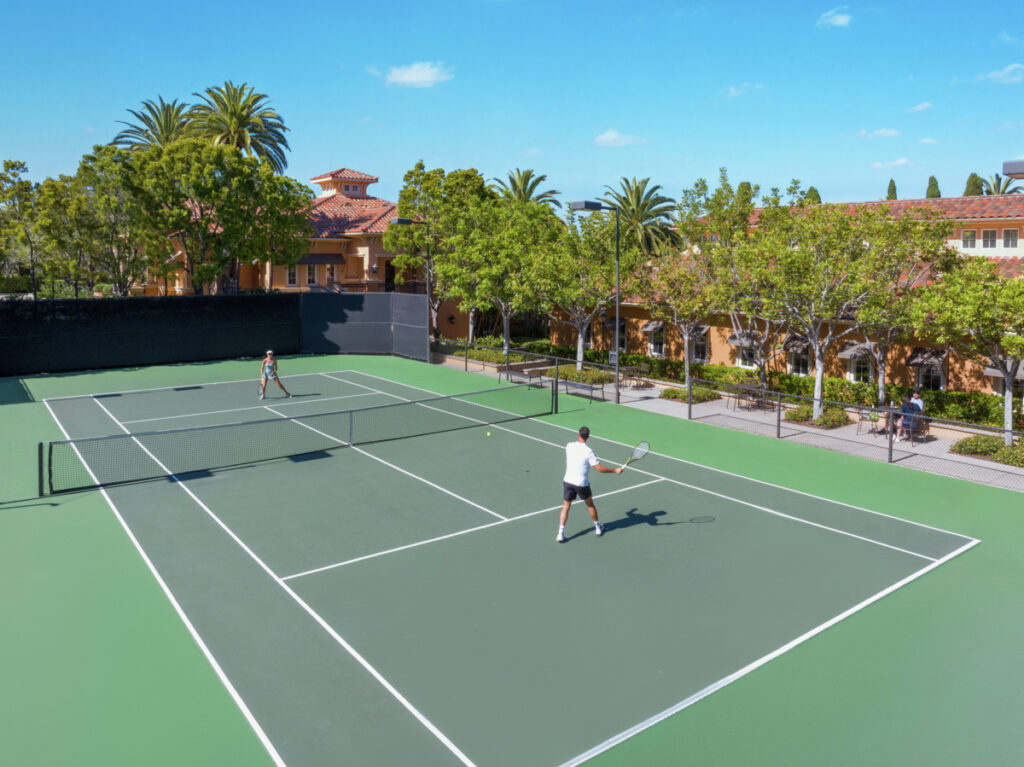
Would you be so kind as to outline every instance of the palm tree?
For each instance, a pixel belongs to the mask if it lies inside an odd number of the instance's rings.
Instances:
[[[128,110],[135,119],[136,123],[117,121],[129,127],[116,135],[111,144],[134,150],[147,148],[152,146],[163,147],[174,141],[187,137],[192,134],[188,115],[189,105],[174,100],[168,103],[158,96],[158,101],[144,100],[140,111]]]
[[[622,191],[617,191],[607,186],[609,197],[601,198],[601,202],[618,208],[623,232],[627,238],[632,238],[646,257],[656,253],[661,245],[673,242],[677,238],[669,222],[670,217],[675,208],[675,200],[658,193],[663,188],[659,185],[648,186],[650,179],[646,178],[639,181],[622,177],[620,185]]]
[[[266,95],[257,93],[245,83],[237,86],[228,80],[223,86],[206,88],[205,94],[194,93],[203,103],[195,104],[188,113],[198,137],[210,139],[215,143],[234,146],[244,152],[267,160],[276,172],[282,172],[287,165],[284,151],[290,148],[284,134],[287,129],[279,115],[269,105]]]
[[[508,172],[508,182],[497,179],[492,179],[493,183],[489,186],[506,198],[522,201],[532,201],[551,205],[555,207],[561,208],[561,204],[554,196],[561,193],[554,189],[538,192],[537,187],[548,177],[543,174],[534,177],[534,172],[531,168],[524,171],[517,169]]]
[[[997,173],[987,180],[982,180],[982,188],[985,195],[1015,194],[1024,193],[1024,187],[1014,184],[1014,179],[1007,177],[1003,177]]]

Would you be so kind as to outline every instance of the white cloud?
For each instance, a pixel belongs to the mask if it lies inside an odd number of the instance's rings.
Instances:
[[[889,169],[891,168],[908,166],[911,164],[907,158],[901,158],[896,160],[887,162],[875,162],[871,164],[871,167],[875,169]]]
[[[381,76],[382,72],[377,67],[373,66],[368,66],[365,70],[367,73],[373,76]]]
[[[920,144],[931,145],[936,145],[940,143],[937,139],[927,137],[920,140]]]
[[[622,134],[613,129],[610,129],[594,138],[594,143],[599,146],[613,147],[646,144],[648,140],[645,138]]]
[[[1006,31],[1001,31],[995,40],[1000,43],[1014,46],[1023,44],[1021,40],[1010,35]]]
[[[541,150],[534,148],[529,148],[521,151],[521,156],[529,158],[532,157],[536,157],[541,155]]]
[[[987,80],[1001,84],[1014,84],[1024,82],[1024,64],[1018,63],[1013,63],[1002,69],[983,74],[978,75],[977,80]]]
[[[930,102],[923,102],[905,110],[909,113],[913,113],[925,111],[931,109],[934,105]]]
[[[865,139],[888,138],[897,137],[901,135],[900,130],[884,128],[869,132],[862,128],[857,135],[861,138]]]
[[[833,9],[822,14],[815,24],[820,27],[848,27],[852,20],[852,15],[844,12],[849,8],[844,5]]]
[[[386,84],[419,88],[429,88],[439,83],[453,79],[454,75],[450,69],[446,69],[441,62],[418,62],[407,66],[397,67],[392,67],[387,75]]]
[[[753,90],[761,90],[764,86],[759,83],[753,83],[745,82],[740,86],[730,85],[727,91],[727,97],[734,98],[740,96]]]

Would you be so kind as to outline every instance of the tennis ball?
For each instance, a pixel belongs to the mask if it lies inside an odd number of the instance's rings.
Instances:
[[[490,437],[491,436],[491,432],[488,431],[486,434],[487,437]]]

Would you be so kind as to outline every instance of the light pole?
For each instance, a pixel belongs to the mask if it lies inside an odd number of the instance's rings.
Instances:
[[[430,248],[429,221],[423,220],[419,220],[401,217],[394,217],[390,219],[390,223],[396,225],[424,225],[426,236],[426,272],[425,277],[426,293],[426,297],[428,308],[428,335],[432,341],[434,337],[431,326],[433,322],[431,306],[431,271]]]
[[[614,210],[615,214],[616,270],[615,309],[614,347],[610,354],[610,361],[614,362],[615,370],[614,392],[616,405],[620,403],[619,374],[620,294],[620,266],[619,223],[619,207],[595,201],[578,201],[570,203],[570,210],[593,211]]]

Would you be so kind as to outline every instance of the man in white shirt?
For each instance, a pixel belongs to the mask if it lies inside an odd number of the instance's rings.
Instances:
[[[601,465],[592,449],[586,443],[591,431],[585,425],[579,429],[577,441],[566,444],[566,471],[563,480],[563,502],[556,541],[563,544],[566,540],[564,531],[571,503],[577,497],[584,501],[595,526],[596,536],[602,536],[605,527],[599,522],[589,483],[589,468],[594,467],[599,473],[622,473],[623,468],[610,468]]]

